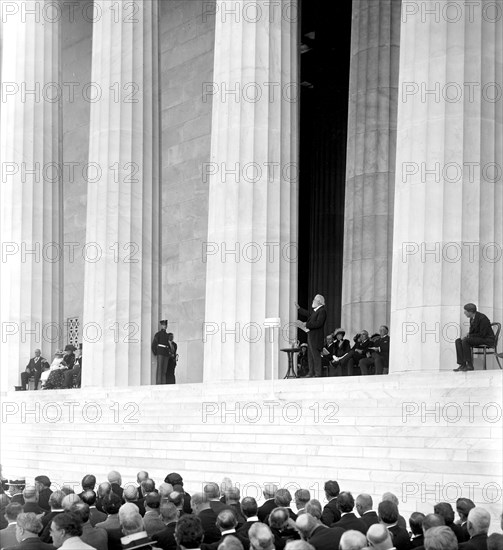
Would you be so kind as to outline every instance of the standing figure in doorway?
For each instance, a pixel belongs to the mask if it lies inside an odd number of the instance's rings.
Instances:
[[[160,320],[161,330],[155,334],[151,347],[153,354],[157,357],[157,361],[156,384],[167,384],[168,380],[167,375],[168,375],[169,351],[169,342],[168,335],[166,331],[168,323],[168,320]]]
[[[307,332],[308,342],[308,353],[309,373],[305,378],[316,377],[321,377],[322,373],[322,359],[321,355],[324,345],[325,332],[324,329],[326,319],[325,298],[321,295],[317,294],[312,301],[312,312],[310,313],[295,303],[300,315],[307,317],[307,322],[296,321],[298,327]]]

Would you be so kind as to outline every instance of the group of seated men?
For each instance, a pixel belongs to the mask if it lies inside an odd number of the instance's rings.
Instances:
[[[24,479],[9,482],[9,493],[0,494],[1,514],[4,520],[0,534],[0,548],[6,550],[137,550],[314,550],[502,550],[503,534],[494,533],[488,537],[491,516],[484,508],[476,506],[469,498],[458,498],[456,505],[459,521],[455,522],[455,513],[450,503],[442,502],[435,505],[431,514],[415,512],[409,517],[409,529],[398,508],[399,500],[393,493],[385,493],[374,512],[372,496],[363,493],[354,498],[349,491],[340,492],[338,481],[327,481],[324,486],[326,506],[312,498],[309,489],[297,489],[292,500],[291,492],[274,484],[266,484],[263,491],[265,502],[259,507],[255,498],[247,496],[241,499],[240,489],[227,478],[220,483],[206,483],[200,492],[189,495],[184,489],[183,480],[179,473],[170,473],[158,487],[145,471],[138,472],[136,482],[123,485],[120,473],[113,471],[108,474],[108,481],[96,486],[96,476],[88,474],[82,480],[82,491],[77,494],[67,486],[52,492],[50,479],[44,475],[36,477],[34,486],[23,486]],[[296,512],[290,507],[294,500]]]
[[[32,380],[34,390],[38,390],[40,384],[42,389],[55,389],[81,387],[82,351],[82,343],[77,348],[69,343],[64,350],[57,350],[51,363],[41,356],[41,349],[35,349],[33,355],[25,369],[21,374],[21,389],[26,390],[29,388],[30,380]]]
[[[373,374],[387,374],[389,366],[389,328],[383,324],[378,332],[369,337],[368,331],[362,330],[353,337],[353,346],[351,346],[350,341],[344,338],[345,334],[344,329],[339,328],[325,337],[325,346],[321,352],[323,369],[327,376],[350,376],[356,374],[366,375]],[[307,376],[309,371],[307,350],[308,344],[303,343],[297,361],[298,376],[303,377]]]

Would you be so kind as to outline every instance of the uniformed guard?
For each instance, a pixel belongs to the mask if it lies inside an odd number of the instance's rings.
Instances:
[[[168,320],[160,320],[161,330],[155,334],[152,344],[152,352],[157,358],[157,363],[156,384],[167,384],[168,380],[167,376],[168,372],[169,350],[169,341],[166,329],[167,331]]]

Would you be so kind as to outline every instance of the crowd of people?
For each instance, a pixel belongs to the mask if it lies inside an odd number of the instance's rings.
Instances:
[[[239,488],[226,477],[221,484],[209,482],[191,495],[185,491],[183,477],[177,473],[169,473],[158,486],[145,470],[138,472],[136,482],[123,485],[120,472],[110,471],[107,481],[97,484],[96,476],[89,474],[84,476],[78,493],[66,485],[52,492],[50,479],[45,475],[37,476],[33,485],[26,485],[25,479],[3,480],[0,497],[1,516],[0,545],[1,550],[120,550],[447,550],[503,550],[503,533],[488,534],[491,519],[488,511],[467,498],[459,498],[455,503],[458,520],[450,503],[439,501],[428,514],[413,512],[407,521],[399,514],[399,499],[393,493],[384,493],[375,511],[371,495],[362,493],[355,498],[349,491],[340,491],[338,481],[329,480],[323,485],[327,502],[324,506],[311,496],[309,489],[298,489],[292,497],[290,490],[266,483],[263,489],[264,502],[260,507],[254,497],[241,496]],[[503,513],[498,528],[503,529]]]
[[[44,389],[80,388],[81,384],[82,358],[82,344],[76,347],[69,343],[63,350],[56,350],[53,360],[50,364],[41,354],[41,349],[34,349],[34,357],[30,358],[29,362],[25,369],[21,374],[21,385],[17,388],[23,390],[28,390],[31,382],[33,385],[33,390]]]

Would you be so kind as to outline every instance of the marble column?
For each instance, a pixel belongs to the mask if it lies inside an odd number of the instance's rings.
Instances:
[[[503,123],[502,97],[503,75],[503,19],[490,0],[474,3],[457,0],[446,11],[435,1],[404,3],[402,18],[395,202],[391,315],[391,346],[390,372],[451,370],[456,364],[453,342],[460,332],[467,333],[467,321],[462,312],[464,303],[472,302],[492,320],[502,321],[503,290],[502,253],[503,209],[502,179]],[[488,369],[495,366],[489,358]]]
[[[342,307],[342,325],[350,336],[364,328],[372,332],[389,321],[391,286],[391,261],[393,226],[393,209],[395,174],[397,98],[398,94],[398,72],[400,41],[400,18],[401,0],[353,0],[347,153],[345,202],[345,214]]]
[[[278,330],[274,328],[274,377],[278,376],[278,355],[281,375],[286,371],[286,359],[277,349],[290,344],[289,338],[296,338],[296,330],[288,331],[288,323],[297,319],[294,302],[297,298],[297,229],[298,83],[297,2],[288,2],[288,9],[278,3],[261,1],[249,5],[231,0],[217,0],[211,149],[209,191],[208,243],[202,253],[207,266],[205,323],[203,327],[204,351],[204,381],[264,379],[271,376],[271,350],[268,331],[264,324],[266,318],[280,318],[282,326],[278,343]],[[236,89],[236,94],[224,92]]]
[[[91,167],[88,185],[85,281],[84,290],[83,337],[86,368],[83,372],[83,386],[126,386],[152,383],[153,367],[150,343],[159,321],[160,180],[159,89],[158,0],[135,4],[139,8],[132,16],[131,9],[111,10],[107,0],[97,0],[94,5],[102,16],[95,21],[93,35],[92,81],[102,96],[91,104],[89,162]]]
[[[0,293],[2,340],[0,344],[1,386],[5,391],[20,383],[20,373],[27,364],[35,348],[40,348],[44,357],[49,361],[55,350],[63,344],[64,327],[62,321],[62,269],[63,263],[61,198],[61,103],[56,90],[60,82],[61,36],[61,25],[54,13],[58,5],[54,2],[24,0],[21,9],[5,9],[2,30],[2,81],[3,89],[1,110],[0,151],[2,178],[0,186],[0,203],[2,254],[0,274]],[[23,9],[33,14],[24,16]]]

